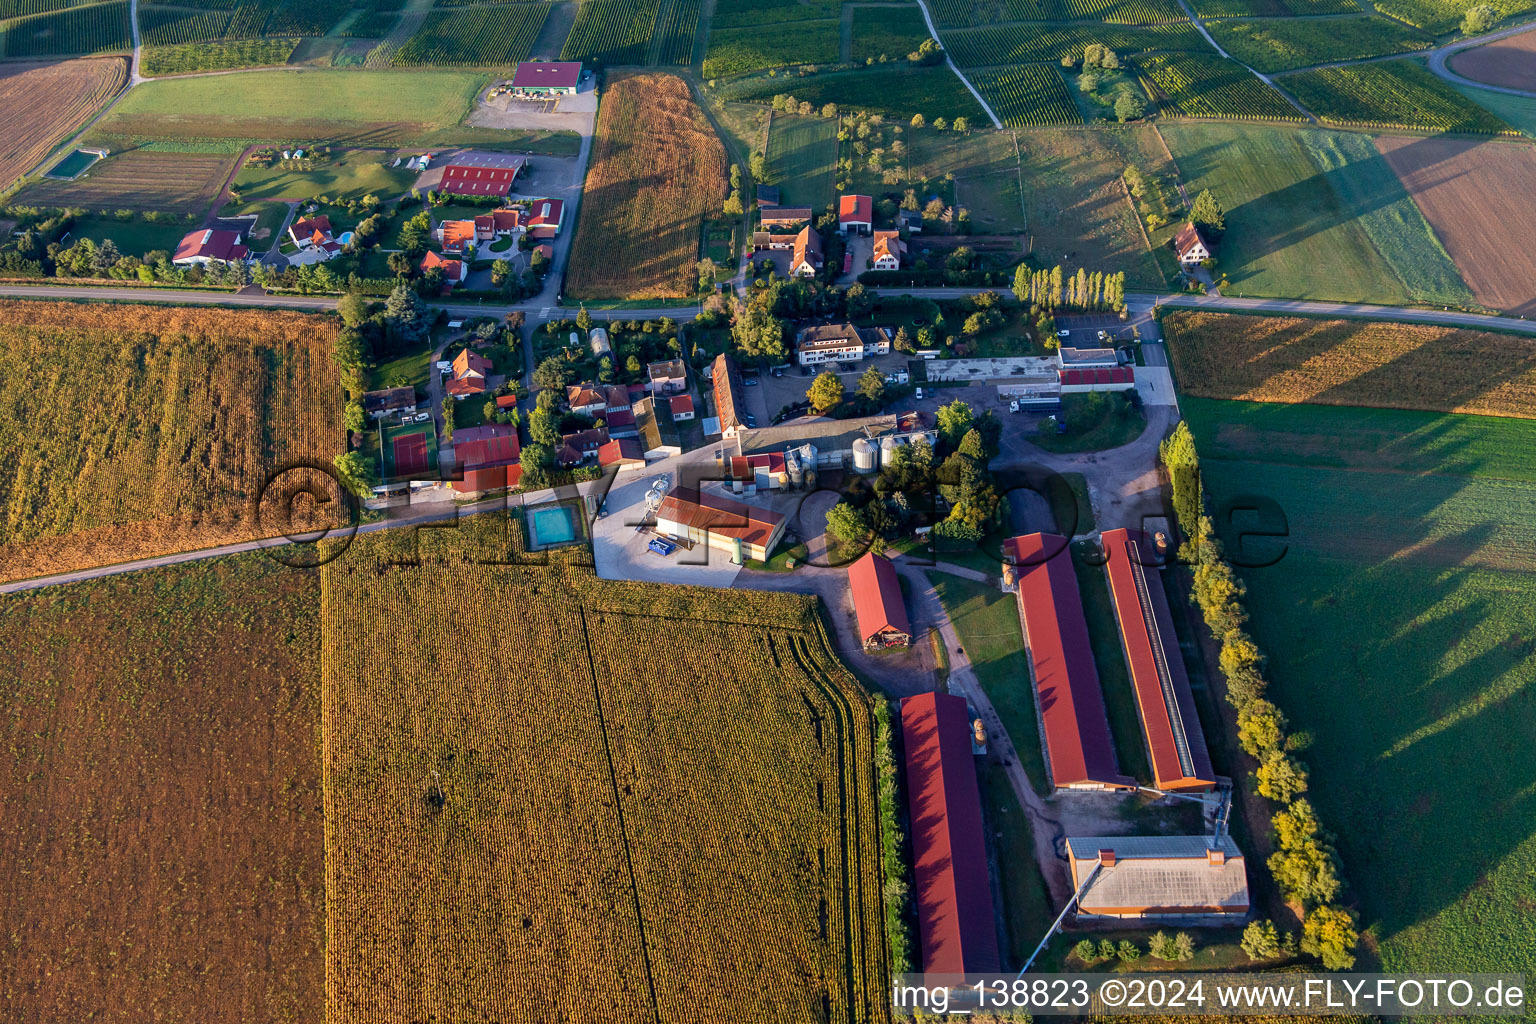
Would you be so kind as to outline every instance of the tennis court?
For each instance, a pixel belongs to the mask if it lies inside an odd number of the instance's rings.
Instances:
[[[380,424],[381,471],[384,480],[394,480],[429,477],[435,470],[437,462],[437,448],[434,424],[429,421],[424,423],[394,424]]]

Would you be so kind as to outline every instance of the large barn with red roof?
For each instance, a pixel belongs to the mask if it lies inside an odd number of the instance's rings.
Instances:
[[[901,709],[910,821],[912,825],[914,895],[924,973],[982,973],[999,971],[1000,963],[978,785],[971,742],[971,726],[966,699],[952,694],[925,693],[903,699]]]
[[[1106,558],[1105,567],[1118,619],[1122,644],[1136,696],[1155,786],[1161,790],[1202,791],[1212,789],[1217,783],[1201,728],[1152,545],[1143,533],[1122,528],[1103,533],[1102,541]]]
[[[848,567],[848,576],[861,642],[869,650],[909,646],[911,638],[911,627],[904,604],[899,580],[892,561],[871,551]]]
[[[1004,557],[1014,565],[1017,595],[1045,747],[1046,764],[1052,784],[1059,789],[1132,789],[1136,782],[1119,771],[1077,581],[1066,537],[1036,533],[1009,539],[1003,546]]]

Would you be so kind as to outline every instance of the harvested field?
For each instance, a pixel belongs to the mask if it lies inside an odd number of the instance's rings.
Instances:
[[[1456,53],[1447,61],[1452,71],[1474,81],[1495,86],[1536,92],[1536,29]]]
[[[111,156],[74,181],[42,180],[26,188],[18,197],[18,203],[48,207],[84,207],[92,209],[135,209],[204,214],[235,167],[237,156],[133,151]]]
[[[273,508],[258,507],[269,470],[304,458],[326,463],[342,449],[341,411],[331,351],[335,320],[301,313],[0,300],[0,579],[19,579],[281,533],[286,524]]]
[[[47,156],[52,149],[83,124],[123,85],[127,75],[126,63],[120,58],[70,60],[53,64],[20,64],[0,66],[0,191],[9,186]]]
[[[1204,398],[1324,405],[1359,406],[1536,418],[1536,346],[1522,336],[1428,325],[1229,314],[1200,311],[1168,312],[1163,323],[1181,392]]]
[[[0,1018],[18,1024],[89,1020],[112,1024],[166,1021],[235,1024],[317,1021],[323,998],[323,829],[319,742],[319,580],[255,554],[148,571],[0,600],[0,740],[10,754],[0,762],[0,875],[0,912],[8,939],[0,945]]]
[[[1531,146],[1448,138],[1379,137],[1375,143],[1422,210],[1479,301],[1492,308],[1525,316],[1536,315],[1536,254],[1528,243],[1536,232],[1536,209],[1526,200],[1536,193],[1536,149]]]
[[[323,569],[323,731],[327,828],[327,1019],[363,1024],[416,1020],[531,1022],[884,1020],[886,967],[870,703],[854,679],[831,657],[812,600],[742,592],[726,607],[712,590],[600,582],[587,569],[476,565],[470,558],[494,517],[479,518],[414,550],[402,533],[369,535]],[[399,666],[410,664],[421,686],[400,687]],[[505,608],[519,608],[518,629],[504,629]],[[387,563],[419,554],[415,567]]]
[[[727,191],[725,150],[680,77],[664,74],[646,74],[619,80],[608,87],[596,127],[596,139],[565,289],[576,298],[682,298],[694,294],[701,224],[705,215],[718,213]]]

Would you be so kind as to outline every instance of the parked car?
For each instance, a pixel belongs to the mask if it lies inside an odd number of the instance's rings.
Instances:
[[[755,378],[746,378],[744,381],[744,386],[758,386],[761,382]]]
[[[1057,337],[1065,339],[1070,337],[1072,331],[1063,329],[1056,332]]]
[[[416,415],[413,419],[417,422],[425,422],[431,419],[431,413],[427,412],[423,412]]]
[[[655,537],[648,544],[649,550],[664,557],[669,556],[676,550],[676,545],[672,542],[660,537]]]
[[[924,392],[923,388],[919,387],[915,389],[915,398],[918,400],[922,400],[924,396]]]

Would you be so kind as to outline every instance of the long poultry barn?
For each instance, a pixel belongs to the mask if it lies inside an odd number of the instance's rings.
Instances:
[[[1217,783],[1194,704],[1152,541],[1141,532],[1122,528],[1103,533],[1102,541],[1106,558],[1106,570],[1118,620],[1122,646],[1132,680],[1155,786],[1164,791],[1203,791],[1212,789]]]
[[[1135,787],[1135,781],[1119,772],[1079,590],[1066,537],[1037,533],[1008,539],[1004,544],[1004,557],[1013,564],[1026,648],[1044,740],[1046,764],[1053,786],[1059,789],[1126,789]]]

